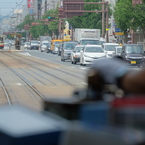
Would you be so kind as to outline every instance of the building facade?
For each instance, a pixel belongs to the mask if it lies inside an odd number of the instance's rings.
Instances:
[[[41,14],[43,15],[48,11],[52,9],[55,9],[60,6],[61,0],[43,0],[42,2],[42,6],[41,9],[42,7],[41,11],[42,9]]]

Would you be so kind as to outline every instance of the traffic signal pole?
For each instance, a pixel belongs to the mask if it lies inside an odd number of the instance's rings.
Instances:
[[[109,31],[108,20],[109,16],[108,14],[109,12],[108,1],[106,3],[105,0],[102,0],[102,2],[81,2],[83,1],[79,2],[73,1],[73,2],[66,0],[64,1],[63,2],[63,7],[61,8],[59,8],[59,17],[62,18],[72,18],[73,16],[77,16],[81,15],[80,16],[84,13],[86,12],[91,13],[89,12],[94,13],[102,13],[102,34],[104,38],[105,36],[105,18],[106,20],[106,42],[109,42],[108,29]],[[97,4],[101,4],[102,6],[102,10],[96,11],[88,11],[83,9],[82,6],[85,4],[90,4],[94,5]],[[76,5],[79,7],[74,7],[74,5]],[[106,19],[105,17],[106,15]]]

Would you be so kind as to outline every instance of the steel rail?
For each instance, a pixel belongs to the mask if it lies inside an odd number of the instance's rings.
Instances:
[[[17,72],[13,69],[11,68],[6,64],[2,61],[1,62],[9,69],[22,80],[31,88],[34,92],[44,100],[46,98],[34,87],[23,77]]]
[[[59,77],[58,76],[43,70],[33,66],[34,65],[27,64],[30,66],[33,68],[34,68],[40,71],[53,77],[64,82],[69,85],[74,87],[75,88],[76,88],[75,85]],[[54,68],[48,67],[54,70],[59,71],[63,73],[68,74],[75,77],[79,77],[68,72],[65,72],[65,71]],[[37,62],[33,60],[33,62],[34,62],[38,64],[42,65],[42,63]],[[7,54],[4,55],[7,55],[13,58],[14,57]],[[17,57],[23,58],[22,57],[21,55],[21,57],[17,55]],[[31,60],[30,59],[26,59],[25,57],[25,61],[27,60]],[[20,61],[24,63],[24,61],[20,60],[18,61]],[[43,64],[44,66],[49,67],[47,66]],[[16,59],[16,58],[15,57],[15,59]]]
[[[2,86],[3,89],[6,97],[7,99],[7,101],[10,107],[12,105],[12,101],[11,100],[10,95],[9,95],[4,83],[1,77],[0,78],[0,79]]]

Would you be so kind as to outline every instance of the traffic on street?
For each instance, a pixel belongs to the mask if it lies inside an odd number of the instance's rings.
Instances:
[[[0,144],[5,145],[145,145],[145,139],[145,78],[145,0],[94,0],[70,0],[23,0],[19,1],[15,0],[8,0],[2,1],[1,0],[0,11],[0,117]]]

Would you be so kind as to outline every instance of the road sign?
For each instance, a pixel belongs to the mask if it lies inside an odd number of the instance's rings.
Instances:
[[[116,32],[115,35],[124,35],[124,32]]]
[[[115,32],[122,32],[120,28],[115,28]]]
[[[33,9],[30,9],[29,13],[30,11],[30,14],[33,14]]]

